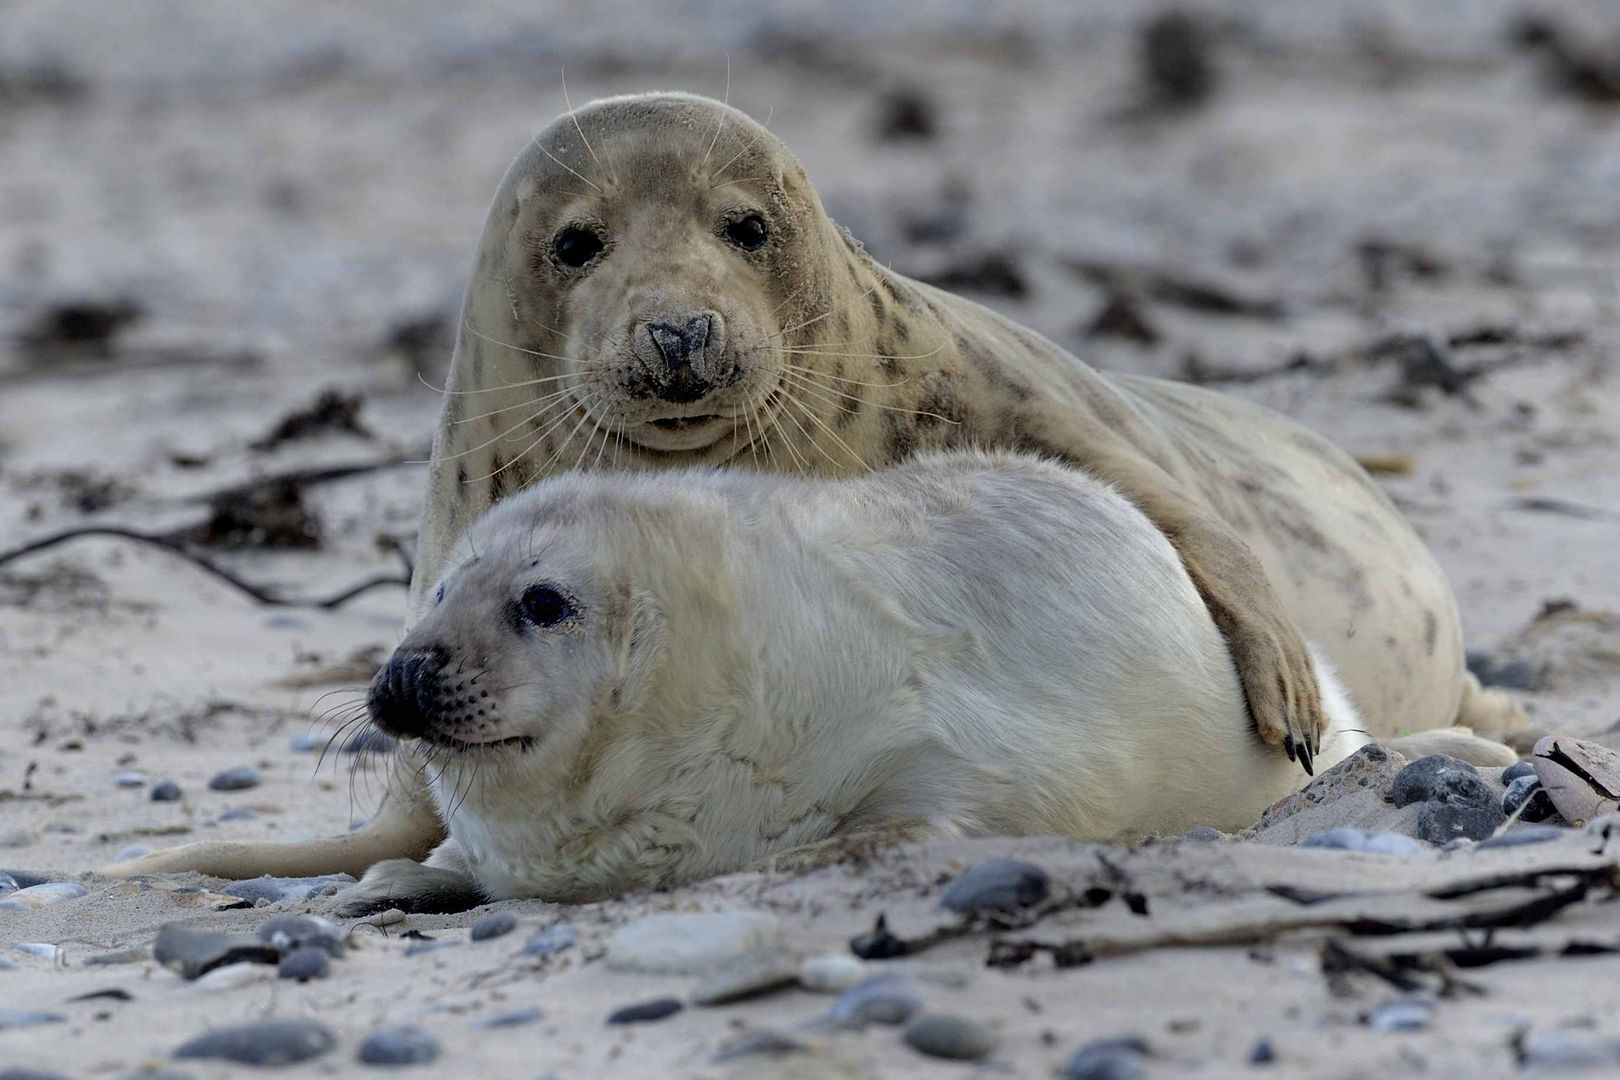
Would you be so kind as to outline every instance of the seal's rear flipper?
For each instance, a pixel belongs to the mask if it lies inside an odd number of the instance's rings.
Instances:
[[[1393,739],[1381,740],[1382,745],[1403,755],[1409,761],[1436,754],[1443,754],[1480,767],[1498,768],[1513,765],[1519,761],[1519,756],[1510,746],[1475,735],[1467,727],[1453,727],[1427,731]]]

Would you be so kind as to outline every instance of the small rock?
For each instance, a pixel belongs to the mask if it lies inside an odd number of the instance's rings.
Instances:
[[[902,1032],[902,1039],[914,1049],[929,1056],[952,1060],[979,1060],[989,1055],[997,1043],[994,1035],[983,1025],[971,1019],[947,1014],[926,1014],[911,1021]]]
[[[112,952],[94,955],[85,959],[84,964],[90,967],[111,966],[144,961],[150,957],[150,950],[142,945]]]
[[[511,911],[496,911],[487,914],[477,919],[472,925],[469,932],[470,939],[474,941],[488,940],[501,937],[513,931],[517,925],[517,917]]]
[[[531,937],[522,950],[522,955],[537,956],[547,956],[554,955],[573,947],[577,942],[577,933],[571,924],[565,920],[560,920]]]
[[[375,753],[379,754],[391,752],[397,744],[397,739],[374,727],[367,725],[346,738],[340,748],[340,753],[349,754]]]
[[[1597,853],[1602,854],[1606,849],[1610,841],[1620,836],[1620,813],[1609,813],[1594,818],[1584,826],[1583,833],[1599,841],[1600,846]]]
[[[146,774],[133,770],[125,770],[117,773],[114,778],[116,786],[122,788],[135,788],[144,786],[148,780]]]
[[[757,949],[776,946],[781,940],[781,926],[772,915],[747,911],[728,911],[708,913],[667,913],[645,916],[620,928],[607,942],[606,962],[608,969],[652,974],[702,974],[709,968]]]
[[[1386,1002],[1376,1007],[1366,1019],[1367,1026],[1374,1032],[1381,1033],[1422,1030],[1431,1026],[1435,1010],[1431,1002],[1420,1000]]]
[[[432,1062],[440,1056],[440,1046],[436,1038],[426,1031],[413,1026],[401,1025],[377,1030],[368,1035],[359,1047],[358,1058],[362,1063],[373,1065],[402,1066]]]
[[[481,1017],[474,1022],[474,1027],[482,1029],[502,1028],[522,1025],[537,1021],[544,1015],[539,1007],[523,1007],[504,1011]]]
[[[797,983],[799,969],[799,957],[776,948],[767,948],[754,951],[724,962],[711,969],[691,992],[690,999],[697,1005],[721,1005],[763,995]]]
[[[1536,743],[1533,753],[1534,767],[1553,805],[1566,820],[1579,827],[1599,815],[1620,811],[1620,755],[1600,744],[1566,736],[1546,736]]]
[[[1497,836],[1493,836],[1483,841],[1477,846],[1481,849],[1520,846],[1556,840],[1569,833],[1566,829],[1551,825],[1532,825],[1517,828]]]
[[[317,751],[323,742],[319,737],[312,733],[305,732],[294,735],[290,741],[290,748],[295,752],[307,753]]]
[[[1446,755],[1436,754],[1417,759],[1397,773],[1392,789],[1393,800],[1396,807],[1403,807],[1412,803],[1426,801],[1435,796],[1437,786],[1444,778],[1462,776],[1479,779],[1478,770],[1471,764]]]
[[[17,881],[10,874],[0,873],[0,895],[4,895],[16,891],[19,887]]]
[[[1050,879],[1045,869],[1030,863],[1008,858],[992,858],[975,865],[956,878],[940,897],[940,906],[962,914],[974,912],[1014,912],[1034,905],[1046,899],[1050,891]]]
[[[1262,1038],[1255,1043],[1251,1049],[1248,1060],[1251,1065],[1261,1065],[1273,1063],[1276,1057],[1272,1044],[1268,1039]]]
[[[1404,854],[1423,851],[1422,845],[1410,838],[1397,833],[1381,832],[1346,826],[1319,831],[1306,838],[1301,846],[1308,848],[1336,849],[1379,854]]]
[[[1594,1034],[1551,1030],[1526,1033],[1518,1043],[1518,1056],[1521,1067],[1527,1069],[1552,1069],[1565,1070],[1594,1068],[1599,1066],[1620,1064],[1620,1040]]]
[[[1436,844],[1443,844],[1459,838],[1477,841],[1489,838],[1505,820],[1501,807],[1493,800],[1485,805],[1455,803],[1444,801],[1431,801],[1423,804],[1416,823],[1415,831],[1418,838]]]
[[[1498,657],[1486,651],[1470,649],[1466,653],[1466,663],[1469,671],[1473,673],[1482,686],[1527,691],[1535,690],[1539,682],[1539,672],[1536,664],[1527,658],[1515,656]]]
[[[33,910],[86,896],[88,891],[83,885],[67,882],[49,882],[23,887],[9,893],[0,902],[0,908],[12,910]],[[24,881],[15,871],[9,875],[20,884]]]
[[[839,993],[858,984],[868,975],[868,965],[851,956],[840,954],[824,954],[806,958],[801,965],[799,973],[799,982],[805,989],[825,993]]]
[[[61,952],[60,946],[50,943],[28,943],[13,943],[10,947],[13,951],[38,958],[50,960],[55,960]]]
[[[154,850],[150,845],[140,844],[133,844],[120,848],[114,855],[114,862],[122,862],[135,859],[150,853]]]
[[[209,996],[256,983],[275,981],[276,969],[268,964],[249,962],[239,962],[218,967],[185,984],[191,991],[202,996]]]
[[[240,821],[254,820],[259,815],[253,809],[245,807],[237,807],[226,811],[217,818],[217,823],[228,823]]]
[[[1186,12],[1172,8],[1162,11],[1146,22],[1141,31],[1139,58],[1143,81],[1156,104],[1185,107],[1203,102],[1213,94],[1218,82],[1218,73],[1213,61],[1213,37],[1204,21]]]
[[[1502,810],[1506,816],[1511,817],[1517,814],[1518,820],[1532,823],[1544,821],[1557,815],[1557,811],[1543,787],[1539,778],[1533,773],[1527,776],[1521,776],[1508,783],[1502,802]]]
[[[170,802],[179,801],[183,795],[182,789],[177,782],[171,779],[163,779],[154,784],[149,795],[151,801],[164,802]]]
[[[345,951],[342,933],[336,925],[321,917],[307,914],[287,914],[273,917],[259,926],[255,935],[261,940],[285,951],[306,947],[318,948],[335,958],[343,957]]]
[[[675,1014],[684,1008],[682,1002],[673,998],[659,998],[621,1007],[610,1014],[607,1019],[608,1025],[620,1025],[659,1021]]]
[[[244,766],[225,770],[215,774],[208,782],[208,788],[218,791],[234,791],[245,790],[257,787],[261,782],[260,774],[253,768]]]
[[[720,1046],[712,1060],[718,1063],[756,1055],[769,1055],[776,1057],[808,1050],[808,1045],[791,1034],[773,1029],[762,1029],[743,1034]]]
[[[1216,828],[1205,826],[1197,826],[1180,835],[1178,839],[1184,842],[1212,842],[1227,839],[1227,834]]]
[[[282,950],[255,937],[218,931],[195,929],[172,923],[161,927],[153,945],[153,957],[161,964],[191,980],[216,968],[238,963],[276,964],[281,960]]]
[[[1521,761],[1513,765],[1505,767],[1501,775],[1501,782],[1505,786],[1524,776],[1535,776],[1535,767],[1532,761]]]
[[[934,102],[919,90],[911,88],[900,88],[887,93],[880,102],[875,126],[878,138],[887,141],[910,139],[931,139],[936,135],[938,124]]]
[[[903,1024],[922,1008],[923,1000],[915,985],[904,975],[886,973],[871,977],[841,994],[834,1001],[827,1013],[829,1019],[842,1027],[860,1028],[872,1023],[894,1025]]]
[[[374,926],[381,928],[398,924],[404,922],[408,916],[401,908],[391,908],[358,919],[356,923]]]
[[[66,1021],[64,1015],[36,1010],[0,1009],[0,1031],[37,1026]]]
[[[221,1060],[256,1066],[282,1066],[306,1061],[331,1051],[337,1041],[331,1031],[316,1022],[307,1020],[274,1020],[221,1028],[194,1038],[181,1045],[172,1055],[179,1059]]]
[[[264,877],[235,882],[221,890],[227,895],[252,902],[262,899],[272,903],[288,900],[311,900],[323,894],[328,885],[339,886],[354,884],[355,878],[350,875],[341,873],[308,877]]]
[[[293,949],[281,961],[278,968],[278,978],[305,982],[326,977],[330,969],[329,955],[324,949],[314,946],[304,946]]]
[[[1079,1048],[1066,1064],[1063,1074],[1064,1080],[1138,1080],[1145,1075],[1147,1058],[1150,1052],[1146,1041],[1137,1036],[1125,1036],[1094,1041]]]

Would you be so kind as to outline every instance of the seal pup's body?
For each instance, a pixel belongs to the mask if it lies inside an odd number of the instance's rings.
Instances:
[[[507,500],[469,533],[430,607],[372,686],[372,721],[430,757],[433,796],[452,838],[434,874],[451,876],[456,851],[482,895],[580,901],[739,869],[777,852],[855,831],[912,823],[937,832],[974,835],[1043,834],[1119,842],[1204,825],[1240,829],[1306,777],[1253,734],[1229,651],[1173,547],[1131,502],[1091,476],[1028,457],[971,453],[925,455],[885,472],[841,481],[706,470],[613,477],[578,473],[547,480]],[[1321,666],[1330,723],[1320,758],[1327,767],[1368,740],[1338,682]],[[416,865],[381,863],[345,900],[355,910],[415,894]]]

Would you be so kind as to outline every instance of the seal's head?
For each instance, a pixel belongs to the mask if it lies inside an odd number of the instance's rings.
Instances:
[[[489,215],[469,296],[459,352],[472,354],[469,375],[480,388],[540,378],[597,430],[613,432],[635,447],[662,453],[734,448],[756,427],[744,420],[769,410],[797,324],[826,307],[837,254],[847,242],[827,218],[803,169],[779,140],[744,113],[707,99],[678,93],[604,99],[558,119],[543,131],[510,169]],[[558,439],[573,426],[562,419]]]

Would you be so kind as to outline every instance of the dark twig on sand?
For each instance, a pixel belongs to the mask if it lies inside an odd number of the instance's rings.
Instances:
[[[294,598],[284,597],[249,582],[205,556],[191,550],[171,534],[151,534],[114,526],[86,526],[66,530],[39,539],[14,549],[0,553],[0,566],[78,539],[93,537],[119,538],[167,550],[189,562],[253,600],[266,606],[334,609],[374,589],[389,586],[409,587],[409,578],[395,575],[377,575],[324,598]]]

